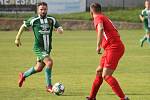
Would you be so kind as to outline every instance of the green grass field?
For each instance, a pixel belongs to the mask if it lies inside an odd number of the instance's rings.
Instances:
[[[36,57],[34,55],[32,51],[33,40],[33,36],[32,32],[24,32],[22,39],[22,46],[18,49],[14,44],[15,36],[17,32],[15,31],[7,31],[9,32],[0,31],[0,100],[85,100],[85,96],[88,95],[91,88],[92,82],[95,75],[95,70],[99,62],[99,55],[95,52],[96,40],[96,35],[95,31],[65,31],[63,35],[55,34],[53,36],[53,50],[51,55],[54,60],[53,75],[53,83],[61,81],[65,85],[66,89],[63,96],[57,96],[50,94],[45,91],[45,81],[44,72],[39,73],[32,76],[27,79],[26,80],[23,88],[19,88],[17,83],[18,79],[18,72],[26,70],[35,64]],[[146,42],[142,49],[139,44],[139,40],[143,35],[143,30],[119,30],[126,47],[126,51],[124,56],[120,62],[118,68],[114,74],[120,82],[120,84],[127,95],[133,100],[150,100],[150,47]],[[97,96],[97,100],[120,100],[114,94],[108,85],[104,82]]]

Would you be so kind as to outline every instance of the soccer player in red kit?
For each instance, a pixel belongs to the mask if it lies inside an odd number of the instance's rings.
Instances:
[[[102,47],[104,50],[104,52],[102,57],[100,61],[100,63],[96,70],[96,77],[93,83],[89,98],[88,96],[87,98],[86,96],[86,100],[96,100],[96,95],[100,87],[103,82],[104,79],[109,85],[112,89],[115,94],[121,99],[119,100],[128,100],[130,99],[126,96],[125,95],[120,86],[116,78],[113,76],[112,75],[114,72],[116,68],[121,57],[123,56],[124,52],[125,49],[123,44],[121,40],[117,30],[109,18],[104,15],[101,11],[101,5],[97,3],[92,3],[90,6],[90,13],[92,17],[94,20],[94,25],[96,29],[97,35],[97,44],[96,50],[99,55],[100,52]]]

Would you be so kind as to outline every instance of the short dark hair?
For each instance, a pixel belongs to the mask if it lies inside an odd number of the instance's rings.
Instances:
[[[150,2],[150,0],[145,0],[145,2]]]
[[[45,2],[39,2],[37,5],[37,7],[42,6],[40,5],[47,6],[47,3]]]
[[[101,12],[101,5],[98,3],[93,3],[90,5],[90,9],[91,8],[96,12]]]

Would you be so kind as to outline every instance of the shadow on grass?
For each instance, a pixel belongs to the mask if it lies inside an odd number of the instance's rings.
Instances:
[[[126,93],[126,95],[150,95],[150,93]],[[105,95],[116,95],[112,93],[105,93],[107,94],[102,94]]]
[[[72,92],[70,93],[65,93],[61,96],[86,96],[87,94],[86,93],[76,92]]]
[[[62,94],[64,95],[60,95],[63,96],[86,96],[82,94]]]

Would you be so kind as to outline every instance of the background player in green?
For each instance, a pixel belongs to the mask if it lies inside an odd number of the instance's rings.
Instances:
[[[143,12],[140,14],[140,18],[141,20],[144,24],[145,33],[146,33],[142,39],[140,40],[141,44],[141,46],[142,48],[144,43],[147,39],[147,41],[150,45],[150,1],[148,0],[146,0],[145,3],[145,9],[141,11]]]
[[[18,47],[21,46],[20,38],[25,28],[32,27],[34,34],[34,46],[33,50],[37,57],[37,62],[35,66],[33,67],[32,67],[23,73],[19,73],[19,82],[18,80],[19,87],[22,87],[23,83],[26,80],[24,79],[35,73],[40,72],[41,72],[45,65],[45,71],[46,83],[47,83],[46,87],[47,91],[52,93],[54,91],[52,91],[51,74],[53,64],[53,60],[51,59],[49,55],[51,51],[52,47],[51,45],[52,39],[52,35],[53,27],[55,28],[58,33],[63,33],[63,29],[62,28],[56,20],[56,19],[47,15],[47,9],[48,11],[47,3],[43,2],[40,2],[37,6],[37,13],[38,15],[34,17],[29,18],[28,20],[24,21],[24,23],[20,28],[18,33],[16,37],[15,43]]]

